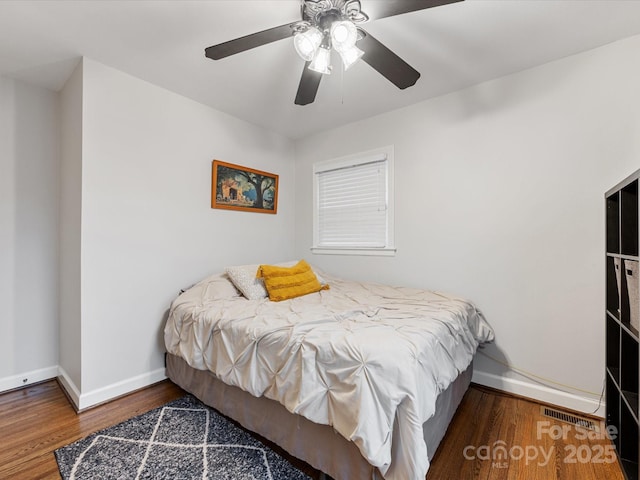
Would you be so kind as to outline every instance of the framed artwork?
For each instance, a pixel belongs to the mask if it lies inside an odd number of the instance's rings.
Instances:
[[[211,207],[214,208],[277,214],[278,181],[278,175],[224,162],[217,160],[212,161],[212,176]]]

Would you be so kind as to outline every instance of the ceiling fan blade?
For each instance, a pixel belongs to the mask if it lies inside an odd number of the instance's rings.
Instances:
[[[323,74],[309,69],[308,66],[311,62],[305,62],[305,64],[294,103],[297,105],[306,105],[314,102],[319,86]]]
[[[365,52],[362,59],[400,89],[404,89],[415,84],[420,77],[420,73],[372,36],[361,29],[365,37],[358,41],[358,47]]]
[[[464,0],[387,0],[383,1],[375,1],[365,2],[363,9],[371,20],[373,20],[402,14],[444,5],[459,2]]]
[[[297,22],[292,23],[275,27],[212,46],[205,49],[205,53],[206,57],[216,60],[276,41],[284,39],[292,36],[294,32],[292,28]]]

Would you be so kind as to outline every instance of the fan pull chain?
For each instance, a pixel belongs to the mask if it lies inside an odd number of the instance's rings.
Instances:
[[[344,105],[344,78],[345,68],[341,61],[340,63],[341,65],[341,84],[340,88],[341,94],[341,105]]]

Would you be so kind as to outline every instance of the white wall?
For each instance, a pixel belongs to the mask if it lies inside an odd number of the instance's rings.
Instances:
[[[59,375],[75,404],[82,409],[164,378],[164,349],[162,331],[169,304],[179,290],[228,265],[253,262],[274,262],[293,258],[293,144],[290,140],[85,58],[58,94],[0,77],[0,304],[4,305],[0,325],[0,391]],[[279,214],[275,215],[210,209],[211,162],[214,158],[280,174]]]
[[[59,112],[55,93],[0,76],[0,303],[2,310],[0,317],[0,391],[52,377],[57,374],[58,340],[58,288],[58,205],[59,136],[56,119]]]
[[[79,398],[82,382],[81,368],[82,352],[81,275],[82,165],[82,138],[83,86],[82,63],[80,63],[65,84],[59,95],[60,101],[60,115],[59,119],[61,148],[59,217],[60,242],[59,321],[60,336],[59,345],[59,358],[60,376],[67,390],[73,398]]]
[[[79,393],[78,404],[83,408],[158,380],[164,377],[163,325],[170,303],[179,290],[228,265],[289,259],[293,253],[294,229],[293,143],[287,139],[85,58],[82,67],[82,130],[81,291],[81,385],[75,385]],[[211,162],[214,158],[280,174],[280,192],[277,215],[210,209]]]
[[[604,377],[604,192],[640,166],[640,64],[637,60],[640,37],[633,38],[298,141],[296,147],[296,252],[328,271],[348,277],[450,291],[474,300],[495,328],[497,340],[485,353],[522,369],[576,388],[563,388],[569,395],[550,389],[483,356],[477,357],[475,381],[585,411],[595,410]],[[394,258],[311,256],[312,230],[312,163],[390,144],[395,146],[396,236],[397,254]],[[427,74],[420,81],[429,81]]]

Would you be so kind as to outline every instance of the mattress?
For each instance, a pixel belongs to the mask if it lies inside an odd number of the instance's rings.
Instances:
[[[187,290],[172,304],[165,330],[165,342],[168,353],[181,358],[193,369],[211,372],[218,379],[255,397],[264,397],[279,403],[288,411],[317,424],[329,426],[357,448],[361,456],[387,480],[422,480],[427,472],[429,454],[423,434],[423,425],[434,416],[438,397],[469,367],[479,344],[493,339],[493,332],[481,313],[471,302],[439,292],[351,281],[325,276],[331,289],[280,302],[271,302],[267,299],[249,300],[241,296],[226,297],[218,294],[223,277],[215,275]]]

